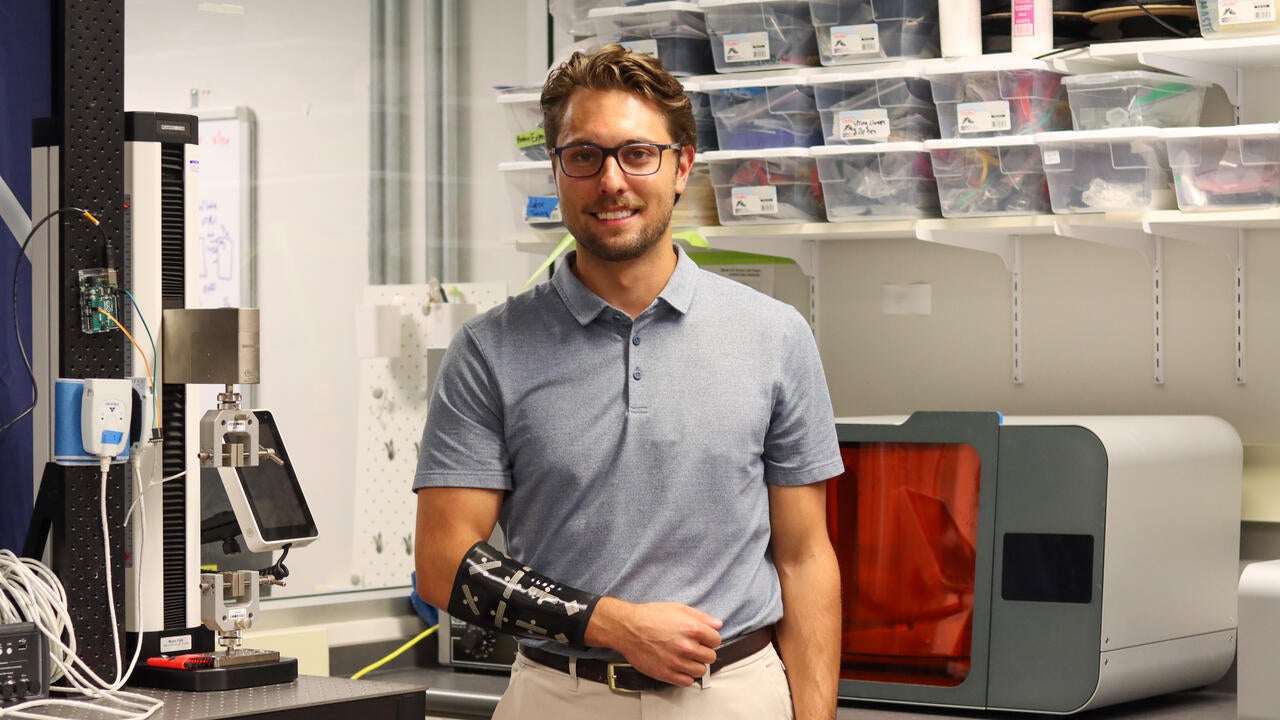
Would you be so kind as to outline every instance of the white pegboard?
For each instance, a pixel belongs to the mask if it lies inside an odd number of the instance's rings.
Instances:
[[[450,338],[430,313],[441,305],[429,303],[428,285],[383,285],[364,288],[364,304],[396,306],[400,311],[400,356],[360,359],[358,394],[358,433],[351,580],[353,588],[376,588],[408,585],[412,569],[416,503],[410,489],[417,462],[417,452],[428,403],[428,387]],[[451,303],[458,306],[474,305],[478,313],[496,306],[507,300],[508,292],[504,283],[461,283],[444,285]]]

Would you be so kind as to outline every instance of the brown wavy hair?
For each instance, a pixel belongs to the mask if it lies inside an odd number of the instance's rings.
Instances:
[[[673,141],[687,147],[696,147],[697,132],[690,101],[678,80],[668,73],[657,58],[632,52],[617,44],[610,44],[593,53],[574,52],[566,61],[551,72],[542,89],[541,101],[548,149],[554,149],[571,94],[577,89],[606,90],[621,90],[635,94],[655,105],[665,116]]]

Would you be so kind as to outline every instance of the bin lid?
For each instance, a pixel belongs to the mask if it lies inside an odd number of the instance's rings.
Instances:
[[[789,85],[803,85],[807,84],[804,76],[799,74],[771,74],[767,76],[745,77],[736,77],[720,79],[707,79],[709,76],[702,76],[698,81],[700,91],[706,92],[727,89],[758,87],[771,87]]]
[[[670,0],[659,2],[653,2],[637,5],[594,8],[588,11],[588,17],[593,19],[601,17],[608,17],[620,15],[639,15],[653,13],[682,11],[702,14],[701,8],[694,2]]]
[[[923,67],[918,64],[897,63],[887,66],[874,66],[874,69],[860,70],[849,70],[846,65],[840,72],[815,72],[806,76],[806,81],[811,85],[819,85],[884,79],[913,78],[921,78],[925,75]]]
[[[1047,62],[1009,53],[1002,53],[962,58],[935,58],[924,62],[924,74],[929,77],[1009,70],[1037,70],[1062,75]]]
[[[1082,74],[1068,76],[1063,79],[1063,85],[1069,88],[1116,86],[1132,84],[1162,85],[1168,83],[1177,83],[1202,88],[1215,84],[1209,81],[1175,74],[1140,70],[1126,71]]]
[[[699,4],[702,8],[738,5],[746,5],[787,4],[797,6],[806,4],[806,0],[699,0]]]
[[[550,171],[553,169],[550,159],[545,161],[509,161],[497,163],[499,172],[517,172],[533,170]]]
[[[906,152],[925,152],[924,142],[900,141],[896,142],[832,146],[821,146],[810,148],[811,155],[816,157],[859,154]]]
[[[1061,131],[1036,133],[1033,137],[1036,144],[1070,144],[1086,142],[1103,142],[1122,141],[1140,139],[1157,140],[1162,137],[1160,129],[1155,127],[1140,126],[1081,131]]]
[[[810,158],[810,148],[798,147],[772,148],[749,150],[725,150],[709,151],[699,154],[700,159],[710,162],[729,160],[775,158]]]
[[[1280,135],[1280,123],[1264,123],[1233,126],[1207,127],[1191,127],[1169,128],[1161,130],[1161,134],[1164,138],[1171,139],[1219,137],[1264,136]]]
[[[982,147],[998,147],[1031,146],[1035,144],[1035,139],[1033,135],[1005,135],[1003,136],[968,138],[940,139],[926,140],[923,144],[926,150],[959,149]]]

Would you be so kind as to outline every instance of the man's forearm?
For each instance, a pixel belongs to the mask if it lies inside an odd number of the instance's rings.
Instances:
[[[835,556],[828,547],[798,562],[778,567],[781,584],[784,613],[777,630],[779,648],[789,682],[797,720],[831,720],[835,719],[838,682],[841,624],[839,571]]]

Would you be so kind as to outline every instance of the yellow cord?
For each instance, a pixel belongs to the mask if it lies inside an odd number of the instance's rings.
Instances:
[[[151,387],[155,388],[154,378],[145,354],[135,339],[116,317],[109,312],[99,307],[95,307],[94,309],[104,315],[114,323],[125,335],[132,343],[137,350],[143,361]],[[158,421],[159,411],[158,402],[153,389],[153,398],[155,413],[153,420],[154,424],[158,427]]]
[[[385,657],[363,668],[351,676],[352,681],[362,678],[365,674],[382,666],[391,661],[423,639],[434,633],[439,628],[438,624],[427,628],[412,639]]]

